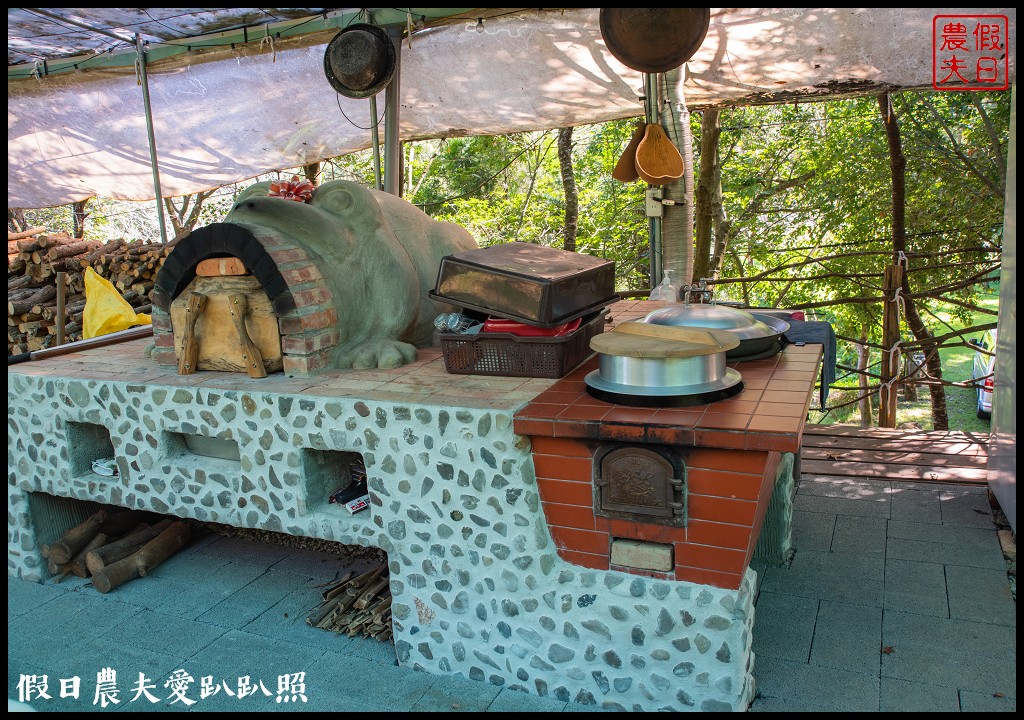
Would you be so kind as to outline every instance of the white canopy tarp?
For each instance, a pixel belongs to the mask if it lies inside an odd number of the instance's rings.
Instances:
[[[597,123],[642,115],[642,74],[625,67],[608,53],[601,38],[598,9],[530,10],[489,19],[480,33],[474,21],[430,29],[403,42],[400,54],[400,138],[406,140],[472,135],[492,135]],[[166,61],[147,67],[162,192],[166,196],[182,195],[369,148],[370,101],[339,97],[324,78],[323,57],[330,33],[275,45],[253,42],[231,53]],[[933,70],[933,20],[937,13],[1000,14],[1009,16],[1010,77],[1015,78],[1015,9],[858,8],[749,8],[713,10],[708,37],[686,67],[684,90],[688,107],[792,101],[828,94],[860,94],[888,89],[931,87]],[[135,200],[153,199],[154,191],[142,92],[134,73],[109,70],[8,82],[8,208],[33,208],[61,205],[95,196]],[[384,92],[377,97],[378,113],[384,113]]]

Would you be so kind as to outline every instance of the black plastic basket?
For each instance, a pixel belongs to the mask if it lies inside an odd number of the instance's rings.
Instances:
[[[591,317],[585,318],[578,329],[564,337],[522,337],[506,333],[478,333],[472,335],[445,333],[439,335],[447,373],[515,377],[562,378],[591,356],[590,339],[604,331],[606,311],[602,310]]]

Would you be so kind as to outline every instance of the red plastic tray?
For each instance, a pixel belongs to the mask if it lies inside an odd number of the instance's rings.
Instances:
[[[499,318],[491,316],[485,321],[481,331],[487,333],[506,333],[520,337],[563,337],[579,328],[582,318],[578,318],[574,320],[552,328],[542,328],[503,318]]]

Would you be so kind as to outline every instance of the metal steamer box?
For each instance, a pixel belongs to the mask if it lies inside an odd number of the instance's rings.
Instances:
[[[495,315],[539,327],[554,327],[604,308],[618,299],[615,293],[615,262],[588,255],[530,243],[514,242],[449,255],[442,258],[435,288],[430,294],[433,299],[490,315]]]

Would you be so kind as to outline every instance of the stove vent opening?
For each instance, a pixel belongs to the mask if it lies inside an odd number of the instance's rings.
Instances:
[[[610,564],[615,567],[653,571],[668,573],[674,570],[674,545],[621,538],[612,538]]]
[[[173,466],[176,472],[180,473],[189,480],[189,485],[213,487],[219,485],[225,488],[232,486],[243,471],[239,446],[235,440],[191,433],[163,432],[162,437],[163,458]]]
[[[600,447],[595,457],[594,465],[597,475],[594,482],[594,511],[597,516],[626,520],[642,523],[655,523],[685,528],[687,520],[686,468],[681,456],[668,446],[646,445],[616,445]]]

